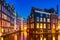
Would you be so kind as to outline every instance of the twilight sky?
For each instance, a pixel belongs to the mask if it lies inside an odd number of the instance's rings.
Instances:
[[[42,9],[47,8],[48,9],[53,7],[55,10],[56,8],[57,3],[59,6],[59,10],[60,8],[60,0],[6,0],[6,2],[10,4],[14,4],[15,8],[15,9],[18,13],[18,15],[23,17],[26,18],[30,15],[31,9],[33,7],[39,8]],[[59,17],[60,15],[60,9],[59,11]]]

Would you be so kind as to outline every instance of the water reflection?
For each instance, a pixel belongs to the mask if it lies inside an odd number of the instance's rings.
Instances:
[[[21,32],[21,40],[60,40],[60,34],[46,34],[36,35],[30,34],[26,32]]]
[[[40,34],[38,35],[30,34],[24,31],[25,32],[15,33],[17,34],[8,35],[4,37],[0,37],[0,40],[60,40],[60,34]]]
[[[60,33],[58,36],[58,40],[60,40]]]
[[[21,32],[21,40],[27,40],[27,34],[28,36],[27,32],[23,31],[25,32]]]
[[[14,37],[15,39],[13,40],[17,40],[17,34],[15,34]]]

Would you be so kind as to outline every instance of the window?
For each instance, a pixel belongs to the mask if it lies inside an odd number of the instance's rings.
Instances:
[[[43,15],[44,14],[40,14],[41,18]]]
[[[2,13],[2,17],[3,19],[7,19],[7,15],[6,15]]]
[[[42,23],[40,23],[40,28],[43,28]]]
[[[40,22],[42,22],[42,18],[40,18]]]
[[[2,27],[2,32],[4,32],[4,29]]]
[[[34,17],[34,14],[32,14],[32,17]]]
[[[7,15],[4,15],[4,19],[7,19]]]
[[[37,28],[39,28],[39,23],[37,23]]]
[[[46,17],[50,18],[50,15],[46,15]]]
[[[4,18],[4,14],[2,12],[2,18]]]
[[[10,23],[8,22],[6,22],[6,26],[9,27],[10,27]]]
[[[47,22],[50,22],[50,19],[48,17]]]
[[[2,20],[2,26],[6,26],[6,21]]]
[[[1,3],[0,5],[0,11],[1,9]]]
[[[34,28],[34,24],[31,24],[31,28]]]
[[[39,21],[39,17],[37,17],[37,21]]]
[[[47,24],[48,29],[50,29],[50,24]]]
[[[1,19],[0,21],[0,28],[1,26]]]
[[[44,28],[46,28],[46,24],[44,24]]]
[[[44,18],[44,22],[46,22],[46,18]]]
[[[7,20],[10,21],[10,17],[7,17]]]
[[[0,13],[0,19],[1,17],[1,11]]]
[[[55,25],[54,23],[52,28],[55,29]]]
[[[32,17],[31,22],[34,22],[34,18],[33,19]]]

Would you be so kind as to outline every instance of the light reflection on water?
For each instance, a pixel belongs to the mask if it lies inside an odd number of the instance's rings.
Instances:
[[[24,37],[20,39],[23,40],[60,40],[60,34],[47,34],[35,35],[30,34],[30,35],[26,32],[22,32],[21,35],[21,37]]]
[[[60,40],[60,33],[58,36],[58,40]]]
[[[21,32],[21,40],[27,40],[27,32]]]
[[[12,35],[7,36],[4,38],[0,38],[0,40],[4,40],[2,39],[7,40],[60,40],[60,34],[46,34],[36,35],[30,34],[24,31],[24,32],[17,33]]]

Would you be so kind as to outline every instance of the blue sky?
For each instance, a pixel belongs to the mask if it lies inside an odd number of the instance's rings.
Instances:
[[[15,9],[18,13],[18,15],[23,17],[26,18],[30,15],[31,9],[33,7],[39,8],[42,9],[47,8],[48,9],[53,7],[55,10],[56,8],[57,3],[59,6],[59,10],[60,8],[60,0],[6,0],[6,2],[10,4],[14,4]],[[59,11],[59,17],[60,15],[60,9]]]

